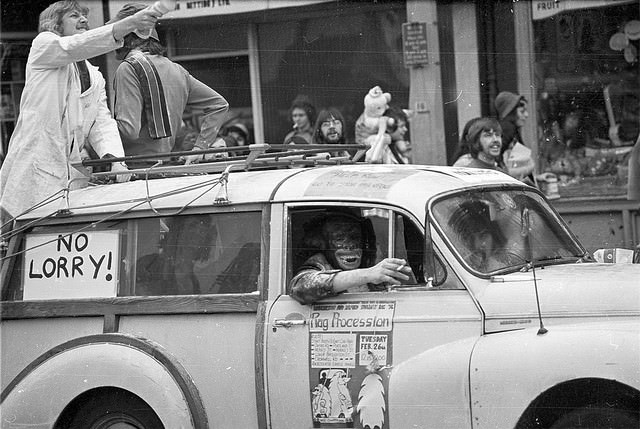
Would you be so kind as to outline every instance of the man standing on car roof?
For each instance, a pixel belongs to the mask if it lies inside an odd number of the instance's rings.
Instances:
[[[123,47],[116,50],[116,57],[123,62],[116,69],[114,87],[114,114],[123,143],[126,156],[172,152],[176,143],[176,136],[181,126],[183,113],[187,107],[194,111],[202,111],[200,132],[192,150],[202,150],[214,145],[220,126],[224,120],[229,107],[224,97],[189,74],[183,67],[164,56],[166,49],[160,42],[157,32],[154,28],[149,36],[135,32],[125,35]],[[131,3],[124,5],[111,22],[116,22],[146,8],[147,4]],[[203,158],[201,154],[185,156],[186,164]]]
[[[147,31],[152,28],[160,13],[148,10],[140,11],[119,22],[90,29],[87,17],[89,9],[72,0],[54,2],[39,14],[38,34],[32,42],[26,66],[26,81],[20,104],[20,113],[10,141],[7,155],[0,171],[0,210],[3,229],[10,229],[10,224],[14,218],[42,203],[59,197],[65,188],[86,186],[86,181],[69,181],[83,176],[72,167],[72,163],[80,162],[85,150],[92,149],[99,157],[124,155],[116,125],[107,107],[104,78],[97,68],[86,60],[114,50],[122,45],[124,36],[134,30]],[[121,163],[112,163],[112,171],[127,171],[127,166]],[[117,175],[116,182],[130,180],[128,175]]]

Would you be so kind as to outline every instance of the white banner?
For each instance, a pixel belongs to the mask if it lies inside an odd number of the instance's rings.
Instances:
[[[532,0],[532,16],[534,20],[546,19],[559,13],[567,11],[618,5],[636,2],[638,0]]]
[[[105,297],[115,297],[117,290],[119,259],[119,231],[92,231],[68,234],[41,234],[27,235],[25,244],[26,248],[24,263],[24,285],[23,300]]]

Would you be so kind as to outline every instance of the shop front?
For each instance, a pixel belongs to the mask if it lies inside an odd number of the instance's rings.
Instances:
[[[628,198],[629,178],[629,163],[634,145],[638,145],[638,131],[640,127],[640,80],[638,51],[640,40],[640,4],[637,0],[579,1],[534,1],[529,2],[530,9],[519,8],[522,17],[528,15],[530,26],[517,29],[521,39],[529,39],[531,43],[521,43],[521,49],[528,49],[529,69],[531,115],[539,172],[553,172],[558,180],[549,193],[559,211],[590,250],[602,247],[633,247],[640,243],[640,200]],[[520,87],[525,88],[526,78],[520,81]]]
[[[402,23],[406,22],[406,1],[357,2],[312,1],[264,1],[244,2],[235,0],[217,1],[178,1],[178,9],[163,18],[159,27],[160,35],[167,41],[169,57],[182,65],[193,75],[225,96],[231,107],[228,123],[242,122],[251,132],[251,141],[281,144],[293,125],[288,111],[292,101],[299,96],[306,96],[314,105],[317,112],[328,107],[336,108],[345,116],[347,141],[353,142],[355,121],[362,112],[364,95],[377,84],[391,94],[393,103],[404,108],[408,107],[409,89],[409,72],[402,64]],[[110,4],[111,14],[115,13],[120,5],[112,0]]]

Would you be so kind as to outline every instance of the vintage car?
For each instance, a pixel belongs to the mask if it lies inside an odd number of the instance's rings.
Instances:
[[[636,428],[640,426],[640,265],[595,263],[541,192],[497,171],[420,165],[369,165],[315,151],[287,154],[255,144],[247,157],[232,157],[194,166],[158,167],[135,172],[139,180],[85,187],[18,218],[13,231],[3,236],[7,244],[1,267],[1,428],[8,428],[388,428],[477,428]],[[318,220],[338,212],[357,218],[362,232],[363,265],[389,257],[403,259],[412,270],[411,280],[335,295],[304,305],[291,296],[290,281],[308,257],[322,249],[312,246]]]

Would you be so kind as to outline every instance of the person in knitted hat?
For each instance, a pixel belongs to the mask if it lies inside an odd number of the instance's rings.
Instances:
[[[172,152],[176,145],[176,136],[181,127],[184,110],[202,113],[199,132],[192,150],[200,150],[222,145],[223,141],[217,143],[219,129],[226,116],[229,106],[225,98],[217,92],[192,76],[180,65],[168,59],[165,55],[166,50],[154,29],[148,37],[144,34],[131,32],[125,36],[123,46],[116,51],[116,57],[122,61],[115,72],[114,89],[114,115],[123,143],[126,155],[149,155]],[[111,22],[117,22],[148,7],[141,3],[130,3],[123,6]],[[182,157],[187,164],[206,159],[201,154]],[[156,162],[152,160],[148,162],[141,162],[135,167],[145,167]]]
[[[495,105],[499,118],[502,129],[503,145],[501,156],[504,164],[509,175],[531,185],[535,183],[533,176],[535,165],[530,149],[524,145],[520,130],[525,124],[528,117],[527,102],[526,97],[506,91],[499,93],[495,100]]]

